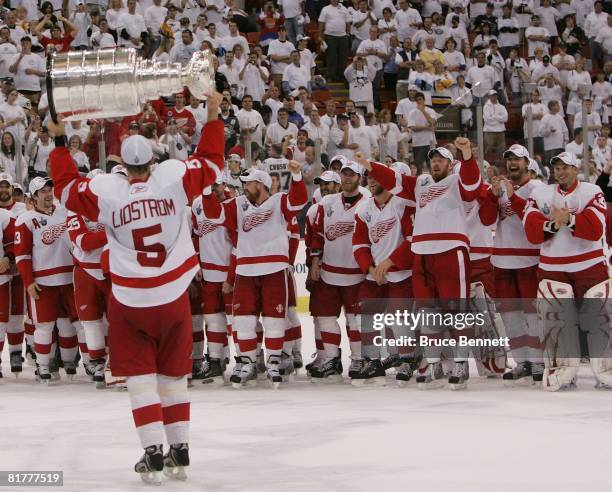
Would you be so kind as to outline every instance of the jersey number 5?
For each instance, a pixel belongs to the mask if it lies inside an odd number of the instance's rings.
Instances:
[[[137,260],[140,265],[144,267],[161,267],[166,259],[167,253],[163,244],[159,243],[154,243],[146,246],[144,239],[162,233],[162,228],[160,224],[156,224],[156,225],[139,229],[132,230],[134,246],[137,251]]]

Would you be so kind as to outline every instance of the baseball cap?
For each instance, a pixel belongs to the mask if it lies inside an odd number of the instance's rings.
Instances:
[[[42,177],[38,176],[31,180],[29,186],[29,191],[32,195],[43,188],[48,184],[53,187],[53,181],[48,177]]]
[[[397,161],[390,165],[390,168],[396,172],[403,175],[410,176],[411,176],[411,169],[406,163]]]
[[[542,171],[541,170],[538,164],[534,159],[530,158],[529,157],[529,161],[528,170],[531,171],[535,172],[537,176],[543,177]]]
[[[514,144],[502,154],[504,158],[508,158],[512,155],[517,156],[515,157],[530,159],[529,151],[523,146],[519,144]]]
[[[234,161],[241,162],[241,158],[240,155],[236,154],[230,154],[227,160],[230,161]]]
[[[311,37],[307,36],[299,34],[296,39],[297,41],[298,42],[302,40],[309,40],[310,38]]]
[[[14,183],[13,186],[13,192],[17,191],[17,190],[23,193],[23,187],[18,183]]]
[[[127,177],[127,172],[125,168],[122,164],[116,164],[111,170],[111,174],[119,174],[124,176]]]
[[[497,96],[497,91],[496,91],[493,89],[492,89],[488,91],[487,95],[492,96]]]
[[[343,167],[348,161],[348,160],[345,156],[341,155],[336,155],[330,159],[330,165],[335,161],[340,161]]]
[[[8,173],[0,173],[0,182],[6,182],[11,186],[13,186],[13,181],[12,176]]]
[[[560,161],[565,164],[570,166],[579,167],[578,161],[574,155],[568,152],[563,152],[552,158],[550,162],[552,167],[553,166]]]
[[[88,172],[86,176],[87,178],[91,179],[100,174],[104,174],[104,171],[101,169],[97,168]]]
[[[408,91],[419,91],[419,89],[416,85],[412,84],[411,83],[408,87]]]
[[[7,29],[11,30],[10,29],[7,25],[3,24],[1,25],[0,26],[0,32],[3,29]]]
[[[313,180],[314,184],[318,185],[322,182],[333,182],[339,184],[341,183],[340,177],[336,172],[329,170],[327,170]]]
[[[341,172],[346,169],[349,169],[355,173],[359,175],[363,175],[363,170],[360,165],[353,161],[348,161],[342,165],[340,172]]]
[[[449,150],[444,147],[437,147],[433,149],[431,149],[428,153],[428,158],[431,159],[435,154],[439,154],[440,156],[449,160],[453,162],[454,158],[452,154]]]
[[[121,157],[123,162],[128,165],[140,166],[145,165],[150,163],[153,157],[153,153],[151,145],[148,139],[141,135],[128,136],[122,143],[121,150]]]
[[[255,168],[251,168],[247,170],[240,174],[240,181],[245,182],[257,181],[261,183],[269,189],[271,187],[272,181],[270,175],[264,171]]]

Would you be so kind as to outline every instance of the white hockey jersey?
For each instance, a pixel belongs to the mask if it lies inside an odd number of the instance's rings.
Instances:
[[[222,225],[209,220],[204,213],[202,202],[202,196],[195,198],[191,209],[192,213],[192,218],[193,234],[198,238],[199,246],[199,256],[204,280],[211,282],[223,282],[227,280],[232,249],[232,242],[230,238],[228,230]]]
[[[370,258],[374,266],[391,257],[394,261],[395,266],[391,267],[386,276],[387,280],[394,283],[404,280],[412,275],[412,269],[406,266],[411,263],[411,256],[408,248],[400,253],[398,248],[404,244],[409,247],[410,234],[412,227],[411,219],[412,211],[412,203],[408,200],[392,195],[383,206],[379,206],[373,197],[361,201],[355,212],[355,230],[353,236],[353,253],[363,272]],[[374,280],[373,276],[367,273],[366,280]]]
[[[7,250],[11,250],[13,246],[15,217],[8,211],[6,209],[0,208],[0,259],[4,258],[7,254]],[[0,286],[10,281],[12,276],[10,269],[9,269],[4,273],[0,274]]]
[[[101,224],[79,216],[75,214],[69,214],[67,222],[68,233],[73,247],[72,254],[75,263],[85,270],[91,276],[99,280],[105,279],[101,266],[101,258],[104,247],[107,243],[105,231],[105,227]]]
[[[513,269],[531,267],[539,263],[540,246],[529,242],[525,233],[521,217],[515,212],[504,188],[498,201],[499,215],[495,236],[493,254],[491,261],[495,267],[505,269]],[[515,190],[515,194],[526,201],[536,187],[543,185],[540,181],[530,180],[519,188]]]
[[[359,203],[366,199],[362,196],[356,201],[350,205],[346,203],[342,193],[324,196],[318,205],[318,212],[315,220],[313,241],[310,248],[322,250],[321,267],[321,278],[326,284],[342,286],[354,285],[361,282],[365,277],[353,256],[346,253],[352,249],[352,238],[355,226],[355,211]]]
[[[279,179],[279,191],[287,192],[289,189],[291,181],[291,172],[289,168],[289,160],[285,158],[267,158],[257,167],[260,169],[268,173],[271,177],[275,177]]]
[[[36,209],[25,212],[17,219],[15,229],[15,250],[16,262],[26,287],[35,282],[41,285],[50,286],[68,285],[72,283],[73,262],[70,251],[71,246],[67,231],[66,221],[68,213],[66,209],[60,206],[54,206],[51,214],[47,214]]]
[[[604,253],[604,239],[606,208],[606,203],[600,187],[590,183],[578,182],[570,191],[564,192],[555,184],[539,186],[534,189],[529,199],[523,220],[527,235],[534,239],[542,239],[539,267],[543,270],[552,271],[575,272],[581,271],[606,261]],[[574,217],[573,227],[562,226],[559,231],[551,235],[543,233],[544,222],[550,220],[552,208],[567,208]]]
[[[483,259],[491,256],[494,242],[492,227],[484,225],[480,216],[481,203],[477,200],[469,202],[464,202],[464,206],[466,217],[467,232],[470,243],[469,255],[471,261]]]

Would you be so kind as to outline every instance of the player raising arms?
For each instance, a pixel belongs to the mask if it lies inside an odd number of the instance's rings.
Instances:
[[[184,467],[188,466],[189,399],[187,391],[187,377],[191,372],[192,327],[187,289],[199,266],[191,239],[190,224],[185,218],[185,210],[189,203],[216,180],[223,168],[224,131],[222,123],[217,118],[221,95],[216,93],[207,99],[208,118],[196,150],[190,159],[183,161],[171,159],[151,169],[153,154],[149,141],[140,135],[129,136],[122,143],[121,156],[127,170],[127,178],[117,174],[103,174],[91,179],[81,177],[66,145],[64,124],[51,122],[48,127],[56,136],[56,147],[50,155],[51,174],[54,180],[56,197],[71,211],[105,226],[108,242],[108,264],[111,282],[111,294],[108,307],[109,325],[109,350],[112,360],[113,374],[126,377],[134,421],[145,453],[134,468],[145,482],[160,484],[162,469],[167,476],[186,479]],[[164,430],[170,449],[165,456],[162,449]]]

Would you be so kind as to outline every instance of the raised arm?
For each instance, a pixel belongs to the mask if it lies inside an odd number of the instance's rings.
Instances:
[[[356,162],[361,165],[364,169],[368,170],[370,176],[380,183],[383,188],[400,197],[411,201],[415,201],[415,195],[416,177],[408,176],[397,173],[383,164],[369,161],[362,152],[357,152],[355,155]]]

